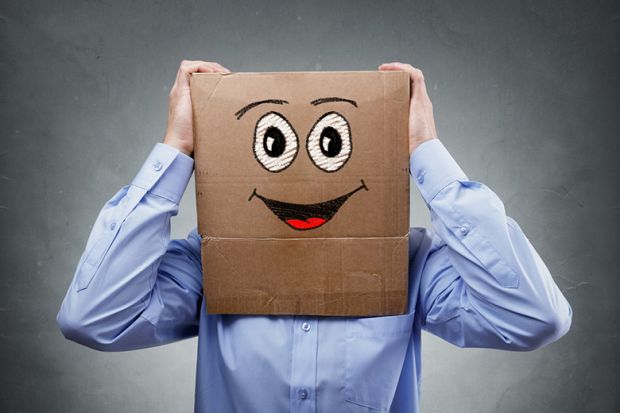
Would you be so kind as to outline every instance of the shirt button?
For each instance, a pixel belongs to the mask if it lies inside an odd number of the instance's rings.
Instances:
[[[423,184],[424,180],[424,174],[420,173],[417,177],[417,180],[419,184]]]
[[[298,392],[298,398],[302,400],[306,400],[308,397],[308,391],[305,389],[300,389]]]
[[[305,322],[303,322],[301,327],[303,331],[307,332],[310,331],[311,327],[309,323]]]
[[[469,228],[465,225],[464,225],[460,227],[459,230],[462,235],[466,235],[469,231]]]
[[[116,223],[114,222],[113,221],[110,225],[110,230],[114,230],[116,226]]]
[[[163,166],[161,162],[159,161],[155,161],[152,165],[152,166],[155,171],[159,171],[161,170]]]

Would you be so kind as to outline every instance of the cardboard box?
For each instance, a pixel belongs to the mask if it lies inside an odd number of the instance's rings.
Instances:
[[[337,315],[356,316],[402,314],[407,308],[409,204],[408,139],[409,77],[403,72],[290,72],[272,73],[193,74],[191,81],[195,144],[195,165],[198,230],[202,237],[202,260],[204,289],[208,313]]]

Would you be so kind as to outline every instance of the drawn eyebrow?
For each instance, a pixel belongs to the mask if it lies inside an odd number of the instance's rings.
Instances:
[[[238,121],[247,111],[261,104],[271,103],[274,104],[288,104],[289,102],[285,100],[277,99],[265,99],[267,100],[263,100],[252,102],[245,106],[235,113],[235,115]]]
[[[320,98],[312,101],[311,104],[315,106],[321,104],[331,102],[344,102],[349,103],[355,107],[358,107],[357,102],[353,100],[339,97],[323,97],[325,98]]]

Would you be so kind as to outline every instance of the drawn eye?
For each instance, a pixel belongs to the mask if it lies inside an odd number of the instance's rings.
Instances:
[[[258,121],[255,129],[253,147],[255,157],[264,168],[271,172],[278,172],[288,167],[293,161],[298,151],[298,140],[297,136],[289,122],[280,114],[276,112],[269,112],[261,117]]]
[[[341,115],[335,112],[328,112],[321,117],[315,124],[309,134],[307,141],[307,151],[314,164],[321,169],[327,172],[334,172],[340,169],[350,157],[352,149],[352,145],[349,125],[346,119]]]

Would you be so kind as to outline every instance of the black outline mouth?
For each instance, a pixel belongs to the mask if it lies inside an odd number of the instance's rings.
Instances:
[[[317,228],[323,225],[331,219],[345,202],[355,193],[362,189],[369,190],[362,179],[361,185],[348,193],[340,196],[331,200],[313,204],[297,204],[284,202],[267,198],[257,193],[255,187],[248,201],[251,201],[254,196],[261,199],[264,203],[276,216],[290,227],[296,230],[308,230]],[[317,218],[325,220],[317,225],[306,228],[298,228],[290,224],[288,220],[295,220],[306,221],[311,218]]]

